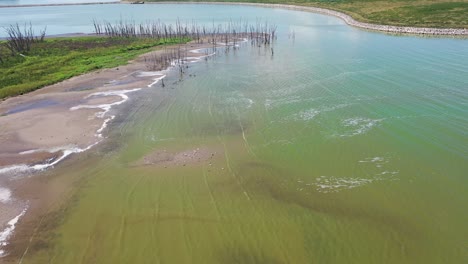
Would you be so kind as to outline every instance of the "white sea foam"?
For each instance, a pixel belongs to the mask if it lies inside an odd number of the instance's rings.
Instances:
[[[55,165],[66,158],[72,154],[76,153],[80,153],[88,150],[100,142],[99,140],[85,148],[81,148],[74,146],[68,146],[60,148],[61,147],[56,147],[49,150],[39,150],[42,151],[46,151],[52,153],[59,151],[62,151],[62,153],[59,157],[49,160],[44,163],[31,165],[23,164],[19,164],[3,167],[0,168],[0,174],[13,173],[40,171],[44,170]]]
[[[255,101],[250,98],[246,97],[242,92],[235,92],[234,91],[233,96],[225,98],[224,100],[225,104],[233,107],[239,109],[248,109],[252,107],[254,105]]]
[[[389,162],[389,161],[387,158],[383,157],[375,156],[377,157],[371,157],[363,159],[358,161],[360,163],[367,163],[371,164],[377,168],[382,168],[384,165],[385,164]]]
[[[294,119],[299,120],[308,121],[314,119],[317,115],[321,113],[322,112],[316,109],[307,109],[309,110],[302,111],[294,116],[296,116],[296,118]]]
[[[8,244],[8,240],[12,234],[14,230],[16,225],[21,217],[25,214],[28,208],[27,206],[26,208],[24,208],[22,212],[14,218],[10,220],[7,224],[5,229],[4,230],[0,232],[0,257],[1,257],[5,256],[5,252],[1,248],[7,245]]]
[[[138,73],[137,77],[148,77],[157,76],[164,75],[160,72],[162,71],[143,71]]]
[[[398,180],[395,176],[399,174],[399,170],[391,170],[385,169],[386,164],[390,162],[389,158],[380,156],[376,156],[363,159],[358,161],[359,166],[365,166],[365,168],[361,168],[366,172],[361,176],[354,176],[349,177],[341,176],[325,176],[323,175],[317,178],[312,182],[307,183],[300,186],[306,188],[310,186],[314,187],[318,192],[327,193],[338,192],[364,186],[379,181],[391,181]],[[299,179],[297,182],[302,183]]]
[[[370,158],[365,158],[364,160],[360,160],[357,162],[362,163],[369,163],[384,162],[385,160],[385,158],[381,157],[372,157]]]
[[[107,104],[93,105],[81,105],[75,106],[70,108],[71,111],[82,109],[102,109],[103,111],[96,114],[97,117],[102,118],[104,117],[106,113],[110,111],[110,109],[114,106],[119,105],[127,101],[130,98],[125,94],[141,90],[141,88],[135,88],[137,89],[121,90],[107,91],[94,93],[87,96],[86,98],[88,98],[96,96],[119,96],[123,99],[122,100],[115,102]]]
[[[181,62],[186,63],[194,63],[199,61],[207,57],[208,57],[212,56],[216,54],[216,52],[211,52],[213,53],[205,53],[205,55],[195,56],[189,56],[185,57],[182,59],[181,60],[175,59],[171,61],[169,69],[165,69],[167,70],[171,70],[170,69],[177,66],[181,64]],[[189,52],[200,54],[209,49],[205,48],[200,48],[202,49],[198,49],[190,50]]]
[[[398,174],[400,172],[398,171],[384,171],[376,175],[383,175],[381,176],[388,175],[393,176]]]
[[[340,135],[340,137],[349,137],[358,135],[363,134],[367,132],[384,120],[385,119],[374,119],[359,117],[355,118],[349,118],[342,121],[343,126],[351,129],[352,130],[348,132]]]
[[[292,96],[294,97],[289,97],[274,99],[266,99],[264,103],[264,105],[267,110],[271,110],[277,107],[279,107],[283,105],[298,103],[303,101],[304,100],[297,96]]]
[[[316,179],[314,184],[317,188],[317,191],[325,193],[334,192],[338,192],[342,190],[356,188],[373,182],[373,179],[361,178],[349,178],[345,177],[325,176],[321,176]]]
[[[190,56],[185,58],[185,60],[189,60],[191,62],[195,62],[199,61],[204,58],[212,56],[216,54],[215,52],[211,52],[213,53],[209,53],[205,55],[197,56],[193,57],[195,56]]]
[[[96,135],[100,138],[104,138],[103,137],[102,133],[105,128],[106,128],[108,123],[115,118],[115,115],[110,116],[109,118],[105,119],[103,123],[100,128],[96,131]]]
[[[320,107],[318,109],[314,108],[304,110],[294,115],[293,119],[297,121],[309,121],[313,119],[320,114],[333,111],[339,109],[350,106],[352,104],[340,104],[339,105]]]
[[[2,187],[0,187],[0,203],[6,203],[10,201],[11,199],[11,191],[9,189]]]
[[[154,78],[152,83],[147,86],[150,87],[151,87],[156,84],[161,80],[167,76],[165,75],[163,75],[157,78]]]

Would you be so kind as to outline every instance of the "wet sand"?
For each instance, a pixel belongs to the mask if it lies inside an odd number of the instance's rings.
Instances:
[[[216,154],[221,152],[223,148],[197,148],[176,152],[164,150],[157,150],[148,154],[133,164],[130,165],[135,166],[151,166],[164,167],[164,168],[199,164],[200,165],[204,164],[208,161],[208,165],[212,165],[210,161],[216,156]]]
[[[6,99],[0,103],[0,256],[6,254],[5,249],[16,225],[22,224],[23,219],[37,219],[38,215],[45,214],[40,210],[45,204],[58,203],[63,195],[68,195],[69,183],[74,179],[53,180],[54,184],[46,184],[50,179],[39,177],[28,177],[33,173],[40,172],[52,167],[67,158],[76,158],[72,154],[86,151],[105,139],[106,128],[115,116],[113,107],[124,103],[131,98],[131,94],[143,89],[163,89],[159,81],[165,77],[165,71],[146,61],[152,56],[157,56],[176,48],[175,46],[144,54],[126,65],[85,74],[35,91],[28,94]],[[185,45],[188,51],[185,56],[189,58],[186,62],[196,62],[207,55],[197,50],[212,47],[212,45],[190,43]],[[9,258],[0,258],[1,263]]]

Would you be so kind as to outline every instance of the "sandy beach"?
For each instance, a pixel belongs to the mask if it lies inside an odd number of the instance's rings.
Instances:
[[[166,70],[149,63],[150,57],[159,56],[178,47],[174,46],[153,51],[143,55],[123,66],[89,73],[46,87],[24,95],[6,99],[0,103],[0,256],[8,254],[6,249],[16,227],[23,219],[36,217],[43,213],[40,208],[45,204],[56,203],[59,197],[65,194],[71,179],[60,180],[52,184],[45,184],[48,180],[36,179],[42,177],[28,177],[32,174],[45,171],[74,154],[84,152],[94,147],[106,138],[106,129],[115,116],[114,107],[124,103],[131,98],[131,94],[143,89],[163,89],[159,81],[165,77]],[[189,43],[181,46],[187,50],[185,63],[195,62],[206,56],[201,50],[213,45]],[[2,258],[0,262],[9,258]],[[22,217],[27,213],[27,217]]]

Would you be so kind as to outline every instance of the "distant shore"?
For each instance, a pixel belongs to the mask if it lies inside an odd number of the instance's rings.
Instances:
[[[70,3],[52,4],[37,4],[19,5],[0,5],[0,8],[5,8],[24,7],[31,7],[50,6],[65,6],[84,5],[88,5],[107,4],[117,4],[122,3],[119,1],[116,1],[112,2],[98,2],[80,3]]]
[[[147,2],[144,4],[207,4],[230,5],[240,5],[287,9],[292,10],[304,11],[328,15],[340,18],[347,24],[351,26],[363,29],[382,32],[400,34],[434,35],[459,36],[468,36],[468,29],[448,28],[415,27],[403,26],[398,26],[384,25],[360,22],[351,17],[351,16],[341,12],[329,9],[323,8],[305,6],[284,4],[271,4],[257,3],[235,2],[169,2]],[[122,3],[131,3],[131,1],[122,1]]]
[[[468,28],[443,28],[421,27],[399,26],[386,25],[361,22],[342,12],[324,8],[305,6],[286,4],[246,3],[248,2],[189,2],[191,1],[184,2],[165,1],[163,2],[144,2],[144,4],[206,4],[229,5],[237,5],[254,6],[272,8],[279,8],[293,10],[304,11],[328,15],[340,18],[347,24],[351,26],[363,29],[381,32],[400,34],[433,35],[450,36],[468,36]],[[10,5],[0,6],[0,8],[25,7],[50,6],[61,6],[84,5],[109,4],[130,4],[136,1],[115,1],[113,2],[102,2],[80,3],[47,4],[29,5]]]

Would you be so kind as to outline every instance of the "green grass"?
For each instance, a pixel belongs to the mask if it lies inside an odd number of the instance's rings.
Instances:
[[[41,43],[35,43],[25,57],[17,56],[9,57],[2,63],[0,63],[0,99],[8,97],[22,94],[68,79],[72,77],[98,69],[114,67],[125,64],[130,60],[141,54],[149,51],[154,47],[168,44],[172,44],[189,41],[187,39],[181,40],[175,39],[163,40],[128,38],[86,37],[78,38],[63,38],[49,39]],[[5,55],[7,52],[4,42],[0,44],[0,52]]]
[[[468,0],[392,0],[388,1],[376,0],[201,0],[199,1],[226,2],[240,2],[263,3],[289,4],[320,7],[331,9],[343,12],[348,14],[358,21],[379,24],[403,26],[446,28],[468,28]],[[158,2],[161,0],[149,0],[149,2]]]

